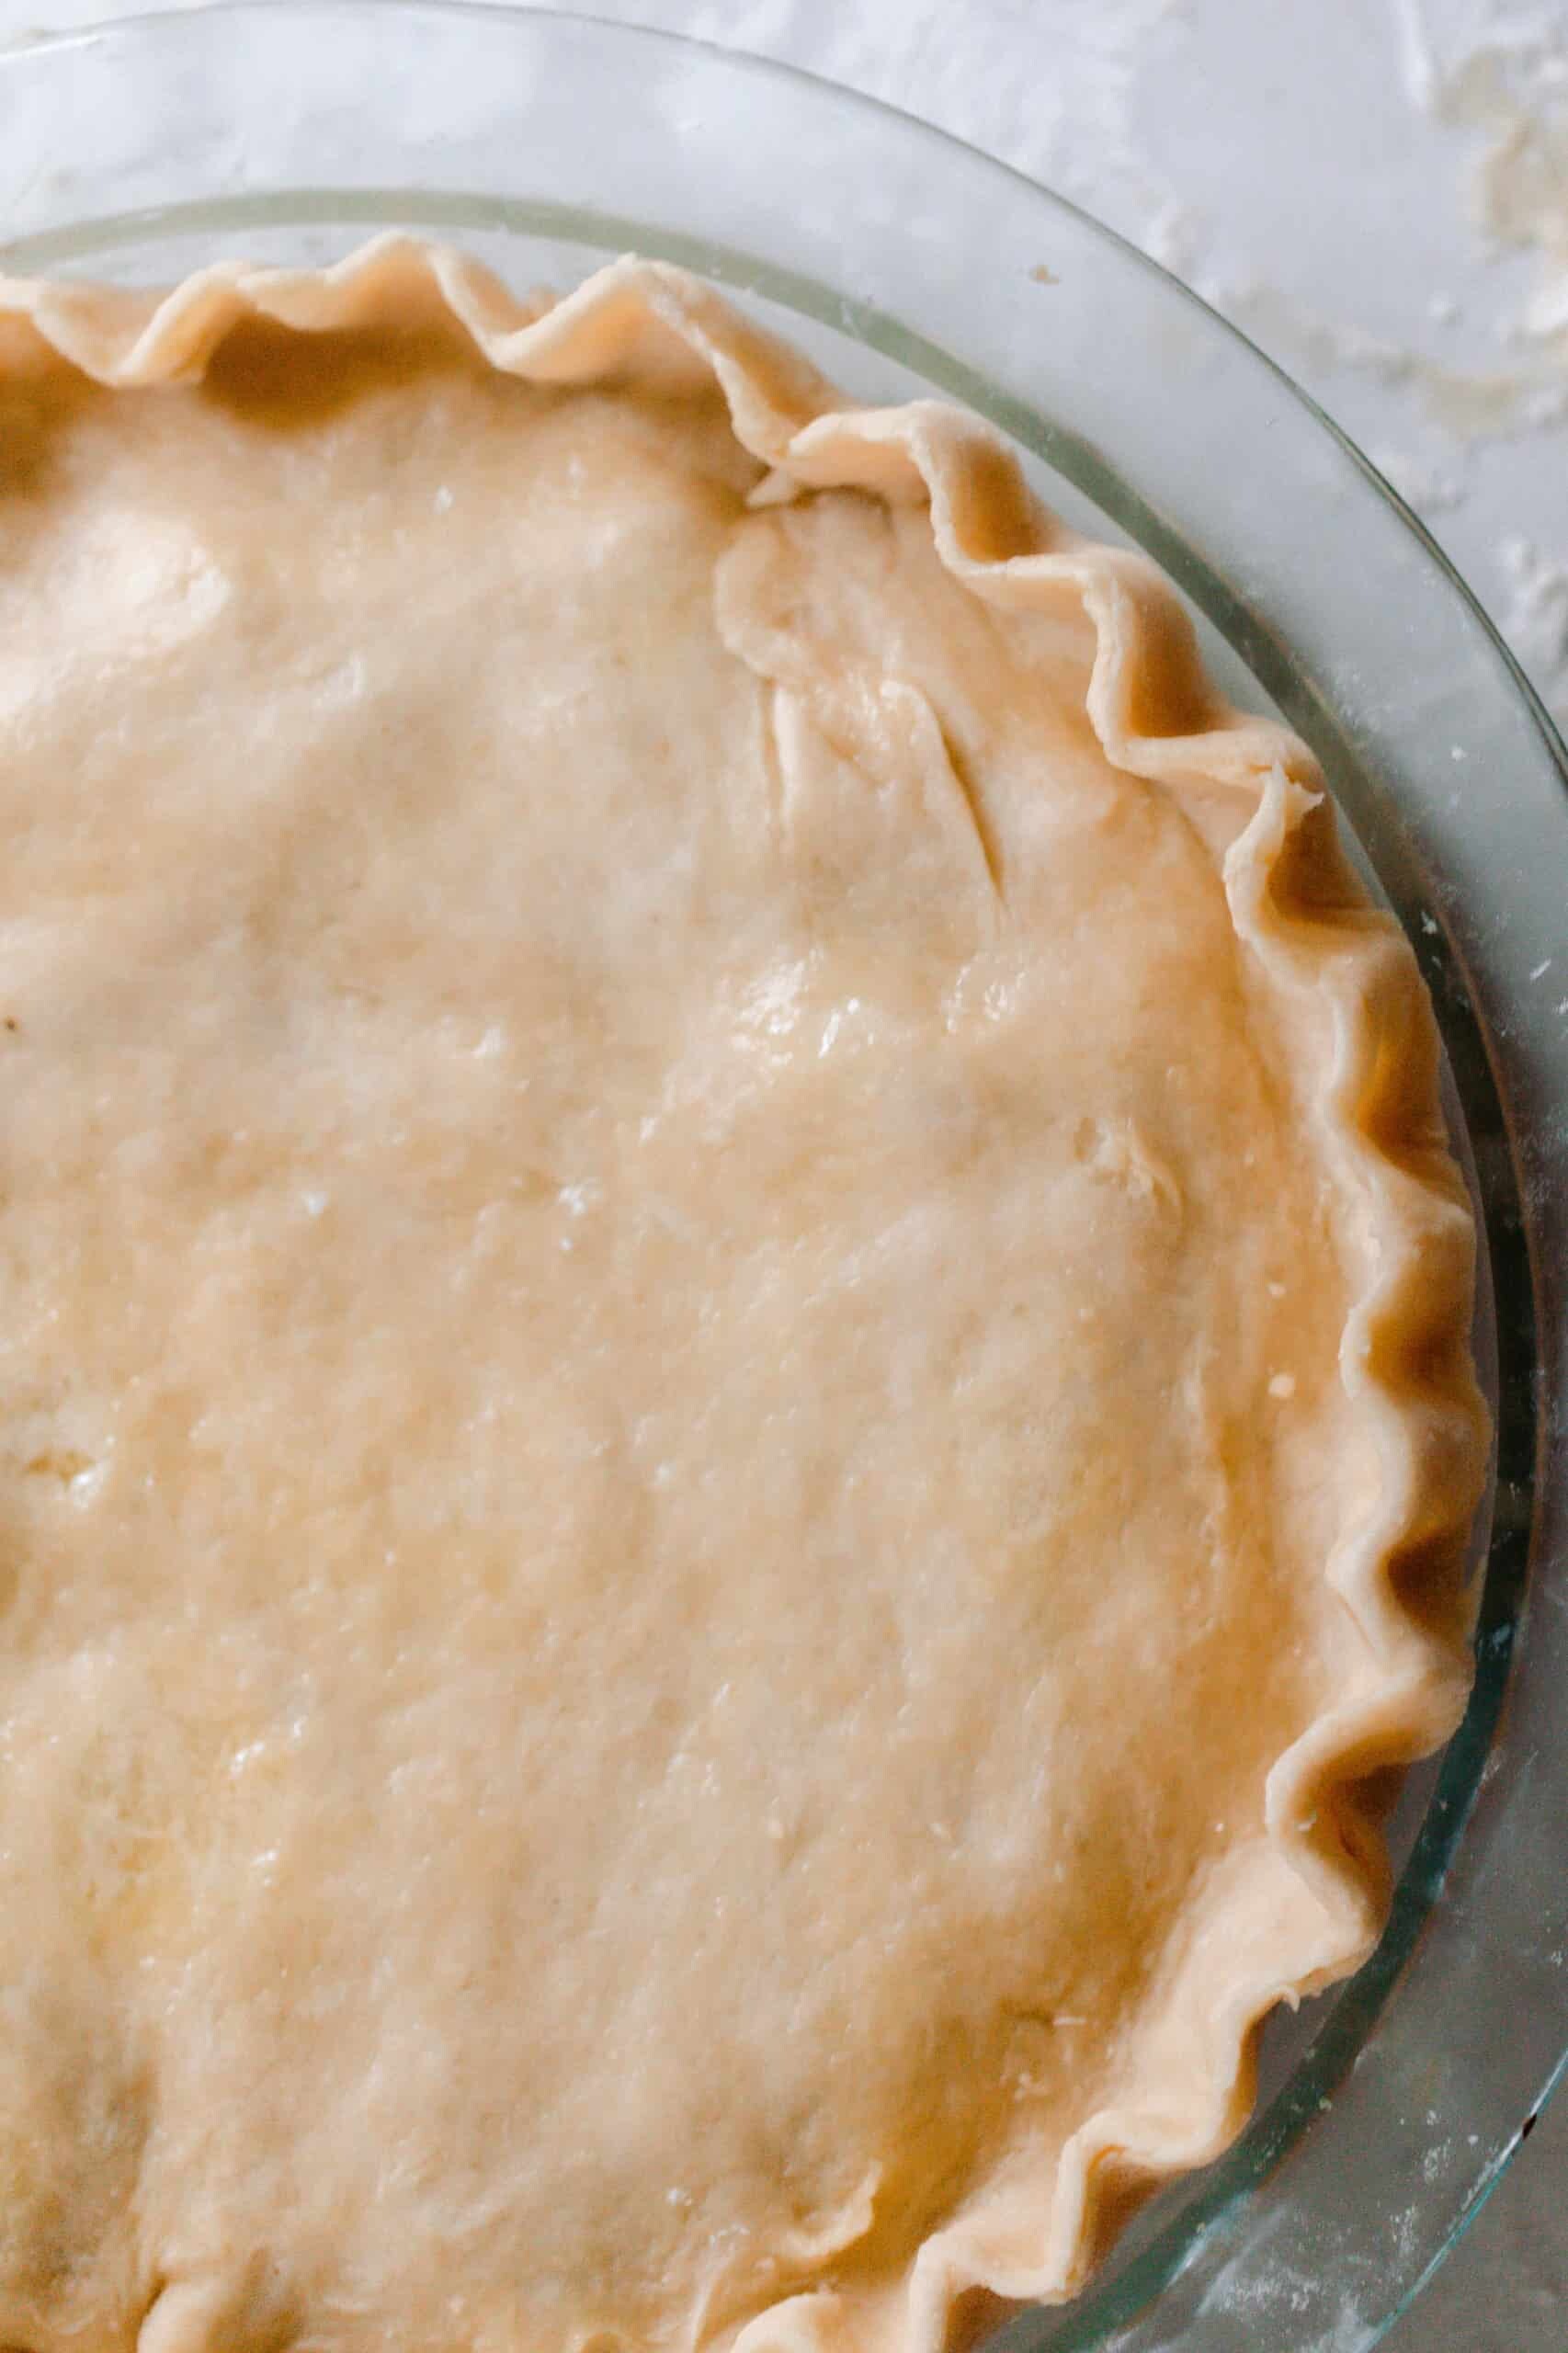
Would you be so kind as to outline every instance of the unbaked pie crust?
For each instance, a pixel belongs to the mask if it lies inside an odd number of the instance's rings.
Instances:
[[[1429,1751],[1457,1722],[1470,1677],[1463,1551],[1485,1446],[1468,1348],[1474,1234],[1439,1117],[1434,1022],[1406,944],[1354,881],[1302,745],[1215,695],[1174,594],[1143,559],[1065,531],[983,427],[940,404],[858,410],[690,276],[633,260],[526,306],[470,259],[393,238],[324,273],[209,269],[165,298],[12,283],[0,293],[0,1012],[6,1104],[0,1194],[0,2340],[41,2353],[696,2347],[936,2348],[969,2295],[1068,2296],[1131,2199],[1223,2148],[1246,2116],[1259,2018],[1353,1969],[1380,1933],[1387,1875],[1367,1776]]]

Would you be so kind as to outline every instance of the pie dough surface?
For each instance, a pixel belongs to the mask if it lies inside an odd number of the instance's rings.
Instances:
[[[1251,2024],[1365,1954],[1384,1902],[1377,1838],[1352,1777],[1428,1748],[1455,1721],[1469,1675],[1460,1552],[1483,1444],[1466,1351],[1471,1223],[1441,1137],[1430,1018],[1404,947],[1342,869],[1307,755],[1210,693],[1170,594],[1138,559],[1085,547],[1035,508],[995,444],[945,409],[857,414],[680,272],[622,264],[536,321],[471,263],[392,242],[324,277],[216,271],[166,302],[14,287],[0,303],[0,2343],[164,2353],[688,2346],[934,2345],[962,2292],[1068,2293],[1123,2197],[1221,2147],[1245,2114]]]

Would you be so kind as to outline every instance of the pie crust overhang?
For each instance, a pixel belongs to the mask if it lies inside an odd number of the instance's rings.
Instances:
[[[1142,558],[1068,533],[974,421],[937,404],[858,411],[689,275],[631,259],[525,306],[470,258],[393,237],[323,273],[212,268],[164,298],[22,283],[0,290],[0,788],[13,858],[0,935],[7,1018],[6,1617],[0,1665],[0,2342],[189,2353],[221,2346],[940,2345],[965,2294],[1070,2295],[1130,2200],[1221,2150],[1246,2116],[1257,2021],[1355,1967],[1380,1932],[1387,1872],[1366,1777],[1431,1750],[1457,1722],[1471,1676],[1462,1552],[1485,1449],[1469,1351],[1473,1226],[1443,1134],[1432,1016],[1406,945],[1346,869],[1310,755],[1213,692],[1173,592]]]

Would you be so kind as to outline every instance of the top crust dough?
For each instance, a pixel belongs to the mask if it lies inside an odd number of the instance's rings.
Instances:
[[[1444,1738],[1469,1687],[1462,1546],[1485,1443],[1467,1350],[1472,1225],[1442,1136],[1432,1019],[1405,945],[1350,878],[1303,747],[1214,696],[1171,592],[1142,559],[1067,534],[974,421],[935,404],[859,412],[684,273],[623,262],[554,306],[522,306],[470,260],[392,239],[322,275],[220,268],[162,298],[13,283],[0,294],[0,2338],[44,2353],[740,2347],[932,2351],[962,2294],[1067,2295],[1130,2196],[1218,2151],[1244,2118],[1257,2018],[1354,1967],[1379,1932],[1385,1872],[1359,1778]]]

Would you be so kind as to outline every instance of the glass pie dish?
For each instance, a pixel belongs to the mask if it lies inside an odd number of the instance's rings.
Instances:
[[[696,267],[785,331],[853,394],[888,400],[936,390],[977,410],[1013,439],[1050,502],[1083,529],[1143,544],[1187,596],[1214,669],[1236,700],[1282,714],[1317,752],[1378,885],[1419,951],[1449,1049],[1450,1115],[1485,1228],[1478,1348],[1498,1428],[1494,1478],[1477,1537],[1479,1676],[1467,1722],[1438,1762],[1407,1781],[1392,1827],[1403,1866],[1391,1926],[1375,1957],[1349,1985],[1269,2029],[1257,2115],[1222,2163],[1156,2200],[1072,2307],[1021,2314],[1004,2334],[1016,2353],[1370,2347],[1419,2287],[1498,2177],[1568,2052],[1568,1719],[1557,1704],[1568,1661],[1568,757],[1505,649],[1419,526],[1351,446],[1271,364],[1160,269],[1062,202],[935,131],[798,74],[662,35],[513,9],[330,0],[249,0],[19,47],[0,59],[0,264],[15,272],[166,282],[221,255],[319,263],[392,226],[461,242],[517,286],[571,282],[628,247]]]

